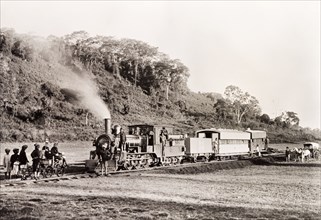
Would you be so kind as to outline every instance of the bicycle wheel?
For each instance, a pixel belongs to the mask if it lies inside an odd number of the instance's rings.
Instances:
[[[41,167],[40,169],[39,167],[39,173],[40,173],[39,177],[42,176],[42,178],[47,178],[47,174],[45,168]]]
[[[48,166],[45,170],[47,177],[52,177],[52,176],[54,173],[54,169],[50,166]]]
[[[57,172],[56,173],[58,177],[63,176],[65,172],[65,168],[63,166],[59,166],[55,169],[57,169]]]
[[[26,168],[22,168],[24,169],[21,169],[21,180],[26,180],[27,179],[26,175],[27,171]]]

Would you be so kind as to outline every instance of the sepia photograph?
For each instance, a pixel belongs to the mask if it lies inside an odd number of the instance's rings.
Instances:
[[[116,1],[108,0],[50,0],[46,1],[28,0],[0,0],[0,220],[81,219],[159,220],[262,219],[321,219],[321,80],[320,73],[321,63],[320,28],[321,0],[244,1],[240,0],[189,0]]]

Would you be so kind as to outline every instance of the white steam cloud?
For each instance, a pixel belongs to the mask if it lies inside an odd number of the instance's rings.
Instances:
[[[67,88],[77,92],[77,97],[80,103],[79,103],[82,107],[87,109],[98,119],[111,118],[110,112],[107,106],[101,98],[98,93],[97,85],[90,76],[89,73],[83,73],[79,75],[74,72],[70,71],[64,71],[59,77],[59,83],[62,88]]]

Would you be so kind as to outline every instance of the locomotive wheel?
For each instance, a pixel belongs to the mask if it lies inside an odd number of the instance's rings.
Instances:
[[[131,170],[133,169],[137,169],[135,168],[139,166],[139,161],[135,160],[131,160],[130,163]]]
[[[133,170],[133,166],[131,164],[127,164],[125,169],[128,170]]]
[[[122,167],[123,167],[124,170],[129,170],[129,164],[126,162],[125,162]]]
[[[174,165],[178,164],[179,160],[177,157],[173,157],[172,160],[172,164]]]
[[[167,166],[171,165],[172,159],[169,157],[165,157],[163,165],[166,166]]]
[[[140,164],[141,167],[143,168],[148,167],[149,163],[148,164],[148,159],[143,159]]]

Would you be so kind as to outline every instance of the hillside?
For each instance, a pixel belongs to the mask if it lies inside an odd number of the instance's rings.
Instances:
[[[278,122],[262,116],[259,107],[257,111],[247,111],[239,122],[235,121],[233,113],[236,107],[218,93],[196,93],[189,90],[186,83],[189,75],[188,68],[178,60],[169,58],[166,54],[159,52],[157,48],[140,41],[128,39],[117,39],[99,36],[91,37],[85,32],[75,32],[60,38],[51,36],[46,39],[32,36],[20,35],[9,29],[1,30],[0,53],[0,63],[1,77],[0,86],[1,116],[0,141],[43,141],[46,137],[53,141],[82,140],[91,140],[103,131],[102,119],[110,114],[114,124],[126,125],[139,123],[168,124],[175,126],[177,132],[193,134],[196,129],[211,127],[245,129],[249,127],[253,129],[264,129],[268,131],[271,140],[275,142],[313,140],[320,137],[320,132],[301,128],[298,124],[293,125],[283,121]],[[250,106],[242,105],[241,108]]]

